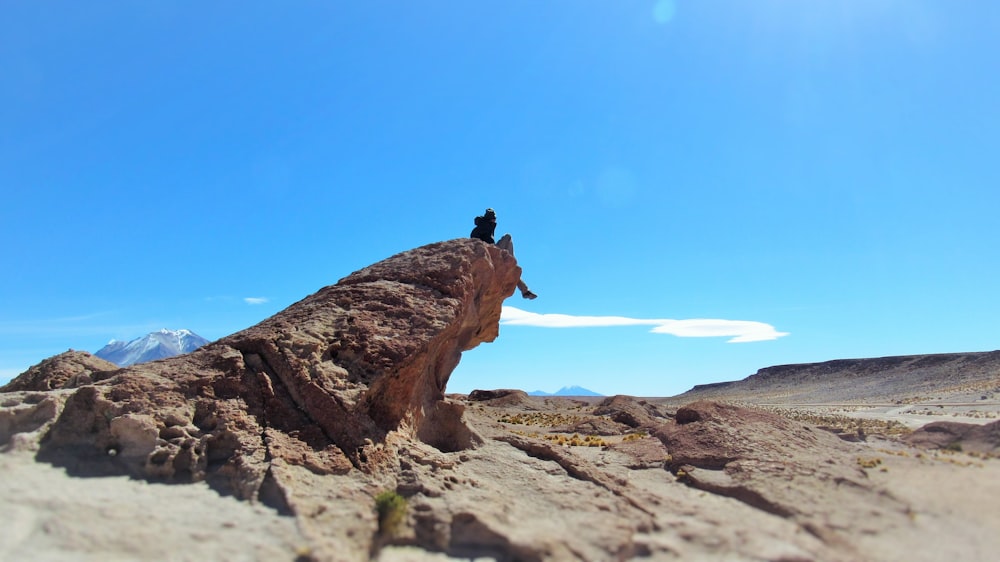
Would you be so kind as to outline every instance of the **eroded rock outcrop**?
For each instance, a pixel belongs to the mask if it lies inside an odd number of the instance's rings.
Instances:
[[[618,395],[603,400],[593,412],[597,415],[607,416],[614,421],[635,428],[654,425],[664,420],[655,407],[647,402],[628,396]]]
[[[41,445],[40,457],[63,465],[80,474],[128,473],[138,477],[178,481],[206,479],[238,497],[270,499],[287,508],[273,481],[276,463],[302,467],[316,474],[344,473],[355,468],[373,474],[384,468],[380,447],[389,432],[421,440],[445,451],[470,447],[477,437],[461,422],[462,406],[444,401],[446,383],[462,352],[497,337],[501,304],[513,291],[520,272],[512,255],[476,240],[452,240],[404,252],[352,274],[257,325],[184,356],[122,369],[83,353],[65,354],[47,360],[10,383],[7,390],[75,387]]]
[[[109,373],[120,369],[117,365],[84,351],[70,350],[44,360],[26,371],[4,386],[0,387],[0,392],[31,391],[45,391],[66,388],[74,388],[100,380]]]
[[[1000,456],[1000,420],[982,425],[948,421],[940,421],[927,424],[904,438],[907,443],[919,447],[929,449],[944,449],[976,453],[991,456]]]

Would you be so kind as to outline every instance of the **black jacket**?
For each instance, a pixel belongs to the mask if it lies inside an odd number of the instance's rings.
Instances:
[[[477,216],[474,221],[476,226],[471,233],[471,237],[480,239],[491,244],[495,244],[494,238],[494,234],[496,226],[496,222],[495,218],[487,218],[484,216]]]

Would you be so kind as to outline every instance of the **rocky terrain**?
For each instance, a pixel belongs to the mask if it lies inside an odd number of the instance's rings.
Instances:
[[[466,395],[445,395],[448,378],[464,352],[497,338],[501,303],[512,294],[521,273],[512,255],[477,240],[461,239],[416,248],[362,269],[263,322],[183,356],[119,369],[86,353],[71,352],[46,360],[0,389],[0,463],[6,476],[0,490],[0,510],[12,524],[0,532],[1,559],[288,560],[440,560],[452,558],[498,560],[884,560],[989,559],[1000,547],[1000,513],[991,500],[1000,494],[1000,442],[996,423],[933,425],[913,433],[903,425],[859,426],[855,417],[769,406],[776,394],[724,393],[675,399],[533,397],[520,390],[482,390]],[[988,361],[955,366],[965,384],[998,384],[1000,376]],[[776,375],[788,389],[812,385],[811,374],[798,380]],[[908,395],[886,392],[878,397],[900,408]],[[812,398],[807,392],[787,405]]]
[[[698,399],[720,400],[763,408],[785,416],[827,427],[839,428],[843,433],[870,432],[901,435],[933,422],[945,422],[980,425],[1000,420],[1000,351],[970,353],[958,353],[837,360],[820,363],[784,365],[765,368],[741,381],[700,385],[676,397],[656,400],[659,404],[675,406]]]

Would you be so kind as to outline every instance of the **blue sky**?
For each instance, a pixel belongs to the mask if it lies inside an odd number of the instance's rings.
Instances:
[[[0,382],[67,348],[95,351],[111,339],[131,339],[161,328],[188,328],[212,340],[247,327],[361,267],[425,243],[469,235],[474,216],[495,207],[501,232],[513,233],[524,278],[540,298],[528,302],[512,296],[499,340],[466,353],[448,385],[451,392],[493,387],[552,391],[574,383],[605,394],[673,395],[700,383],[740,379],[765,366],[842,358],[998,349],[1000,309],[997,211],[1000,207],[1000,4],[990,1],[881,0],[378,2],[57,2],[8,0],[0,4],[0,264]]]

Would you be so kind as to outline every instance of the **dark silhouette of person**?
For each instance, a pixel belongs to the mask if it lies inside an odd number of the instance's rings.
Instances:
[[[477,216],[474,220],[475,226],[470,236],[491,244],[494,244],[513,255],[514,253],[512,238],[510,234],[506,234],[501,238],[499,242],[494,241],[494,236],[496,225],[496,215],[494,209],[488,207],[482,216]],[[528,299],[533,299],[538,298],[536,294],[529,290],[525,282],[519,279],[517,285],[523,298]]]

